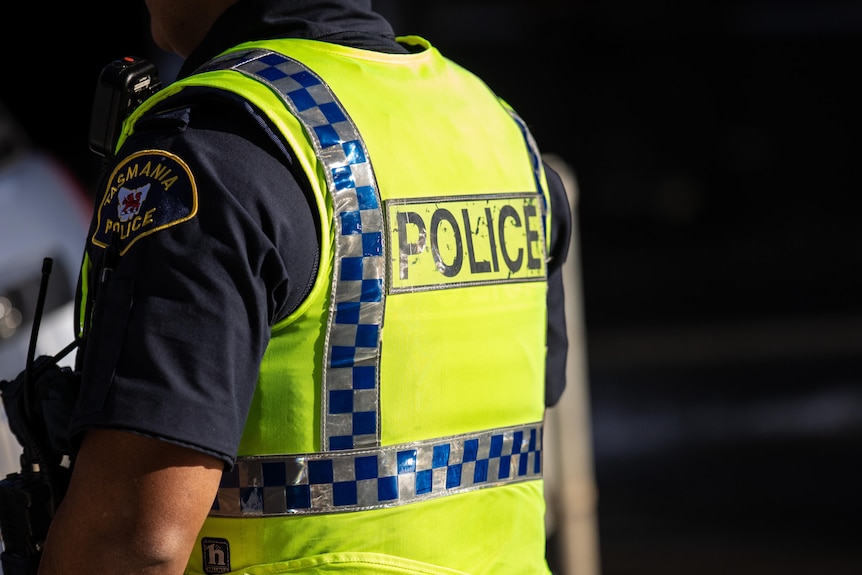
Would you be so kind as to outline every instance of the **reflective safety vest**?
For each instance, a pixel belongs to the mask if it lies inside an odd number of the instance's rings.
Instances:
[[[124,126],[127,135],[145,109],[188,86],[205,86],[237,93],[261,109],[281,132],[310,180],[322,224],[319,273],[309,296],[296,311],[273,327],[234,468],[226,473],[187,567],[187,573],[387,573],[527,575],[546,572],[542,464],[542,436],[547,284],[546,258],[550,203],[539,153],[523,121],[476,77],[446,59],[421,37],[400,39],[424,49],[413,54],[385,54],[308,40],[289,39],[242,44],[151,98]]]

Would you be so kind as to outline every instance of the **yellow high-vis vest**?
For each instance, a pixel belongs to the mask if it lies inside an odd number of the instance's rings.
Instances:
[[[282,133],[310,181],[322,222],[320,267],[310,295],[296,311],[273,327],[234,468],[226,473],[187,567],[187,573],[299,574],[330,573],[546,575],[542,462],[547,309],[546,247],[550,237],[550,202],[539,152],[523,121],[478,78],[445,58],[421,37],[406,37],[399,40],[423,49],[411,54],[383,54],[310,40],[288,39],[249,43],[232,49],[154,96],[125,125],[125,138],[146,109],[189,86],[205,86],[238,94],[262,110]]]

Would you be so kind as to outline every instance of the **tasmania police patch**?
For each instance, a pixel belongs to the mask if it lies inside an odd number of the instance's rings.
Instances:
[[[92,243],[103,248],[114,242],[118,242],[119,253],[123,255],[139,238],[183,222],[195,216],[198,208],[196,184],[188,166],[177,156],[162,150],[144,150],[128,156],[118,164],[111,176],[97,211],[97,227],[91,239]]]

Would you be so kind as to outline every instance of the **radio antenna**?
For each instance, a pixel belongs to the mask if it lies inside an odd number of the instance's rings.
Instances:
[[[53,259],[49,257],[43,258],[41,281],[33,323],[32,327],[26,364],[26,386],[24,395],[25,405],[25,413],[30,414],[30,394],[31,384],[33,380],[33,373],[36,345],[46,297],[49,278],[53,265]]]

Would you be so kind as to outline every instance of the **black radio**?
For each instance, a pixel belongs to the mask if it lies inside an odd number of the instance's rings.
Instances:
[[[44,356],[34,359],[36,342],[53,260],[46,258],[43,262],[42,277],[25,369],[13,380],[0,380],[0,391],[10,429],[23,449],[21,456],[21,471],[9,474],[0,483],[0,530],[3,542],[3,551],[0,555],[4,575],[35,575],[50,523],[66,491],[70,477],[73,454],[67,433],[69,419],[78,390],[78,378],[69,367],[59,367],[56,363],[77,346],[76,340],[54,356]]]

